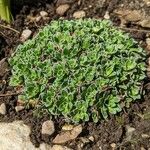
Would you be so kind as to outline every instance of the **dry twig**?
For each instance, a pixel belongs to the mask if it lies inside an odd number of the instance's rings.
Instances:
[[[11,27],[0,24],[0,27],[8,29],[13,31],[19,34],[21,33],[15,29],[11,28]]]
[[[15,96],[19,94],[20,93],[9,93],[5,94],[0,94],[0,97],[4,97],[11,96]]]
[[[128,28],[122,27],[118,27],[118,28],[123,30],[132,31],[143,32],[150,33],[150,31],[149,30],[139,29]]]

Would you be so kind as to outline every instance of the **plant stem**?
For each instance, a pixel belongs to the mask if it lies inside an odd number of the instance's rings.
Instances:
[[[0,0],[0,18],[8,22],[9,24],[12,19],[12,16],[10,10],[10,0]]]

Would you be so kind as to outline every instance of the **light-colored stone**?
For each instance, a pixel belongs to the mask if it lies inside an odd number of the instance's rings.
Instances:
[[[150,45],[150,38],[147,38],[146,40],[146,44],[149,45]]]
[[[52,150],[52,147],[50,145],[43,143],[39,145],[41,146],[35,150]]]
[[[146,47],[149,52],[150,50],[150,38],[147,38],[146,41],[147,47]],[[149,66],[150,64],[150,58],[149,60]]]
[[[8,70],[8,63],[6,62],[6,58],[2,58],[4,59],[0,60],[0,76],[4,76],[5,74]]]
[[[55,127],[53,121],[49,120],[45,121],[42,125],[42,129],[41,133],[43,134],[52,135],[55,131]]]
[[[85,11],[81,10],[79,11],[74,12],[73,17],[77,19],[85,17],[86,15]]]
[[[29,137],[31,130],[30,132],[30,128],[21,121],[15,121],[11,123],[0,123],[0,150],[52,150],[51,146],[48,145],[43,143],[44,144],[41,144],[39,148],[35,148],[35,147],[30,140],[30,135]]]
[[[148,64],[150,67],[150,56],[148,59]],[[150,71],[149,69],[150,69],[149,67],[148,71]]]
[[[87,138],[83,137],[81,137],[80,140],[81,140],[83,144],[88,143],[91,141]]]
[[[78,4],[80,7],[81,3],[81,0],[78,0]]]
[[[42,18],[41,16],[37,16],[35,20],[37,21],[35,22],[39,22]]]
[[[0,106],[0,114],[5,115],[6,113],[6,107],[5,103],[2,103]]]
[[[147,134],[142,134],[142,136],[141,134],[142,138],[149,138],[150,136]]]
[[[135,130],[135,128],[131,127],[128,125],[126,125],[126,140],[129,141],[130,141]]]
[[[141,150],[147,150],[143,147],[141,147]]]
[[[116,147],[116,143],[112,143],[109,145],[113,148],[115,148]]]
[[[20,38],[22,42],[26,41],[29,37],[30,39],[30,37],[32,33],[32,31],[28,29],[27,29],[23,30],[23,31]]]
[[[91,136],[89,138],[90,141],[94,142],[94,138],[95,137]]]
[[[28,126],[24,125],[22,121],[21,122],[19,121],[15,121],[17,122],[9,123],[0,123],[0,137],[2,137],[4,138],[0,138],[0,150],[19,150],[27,148],[26,149],[26,150],[33,149],[31,150],[35,149],[33,145],[30,140],[29,133],[30,135],[30,128]]]
[[[73,125],[72,125],[67,124],[63,126],[62,129],[62,130],[69,131],[73,129]]]
[[[104,16],[104,20],[105,19],[109,20],[110,18],[109,12],[107,10]]]
[[[73,150],[65,146],[57,145],[53,145],[52,149],[50,150]]]
[[[119,9],[121,10],[115,10],[114,13],[120,18],[122,26],[128,22],[137,22],[143,20],[143,15],[140,11],[136,10],[125,10]]]
[[[24,108],[24,106],[16,106],[15,108],[16,112],[22,111]]]
[[[60,5],[56,10],[56,13],[61,16],[63,16],[67,11],[70,7],[70,5],[68,4],[62,4],[64,5]]]
[[[42,17],[47,17],[48,15],[49,14],[45,11],[40,11],[41,18]]]
[[[148,7],[150,7],[150,0],[143,0]]]
[[[143,17],[140,12],[141,11],[134,10],[132,11],[127,11],[125,18],[127,21],[131,21],[135,22],[141,20]]]
[[[150,18],[146,19],[145,19],[138,23],[143,27],[148,28],[150,28]]]
[[[75,127],[70,131],[62,132],[55,137],[53,141],[53,143],[60,144],[65,143],[71,140],[76,139],[78,135],[82,132],[82,127],[83,126],[79,125]]]

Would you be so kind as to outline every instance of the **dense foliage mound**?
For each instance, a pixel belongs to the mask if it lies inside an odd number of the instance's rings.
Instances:
[[[53,21],[47,26],[42,29],[35,38],[26,42],[18,47],[14,55],[10,60],[10,64],[12,67],[12,76],[10,80],[10,85],[17,87],[23,86],[23,94],[18,98],[28,102],[31,100],[38,100],[40,105],[52,115],[56,116],[60,115],[65,117],[65,118],[76,122],[83,121],[87,121],[91,118],[96,122],[101,118],[107,118],[109,114],[115,114],[121,111],[123,107],[128,106],[131,102],[141,98],[141,88],[142,82],[145,77],[145,62],[144,64],[145,55],[143,51],[133,39],[126,34],[112,26],[110,22],[106,21],[88,19],[86,20],[76,20],[66,21],[68,20]]]

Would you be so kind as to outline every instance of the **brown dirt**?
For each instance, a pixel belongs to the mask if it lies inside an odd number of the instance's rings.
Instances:
[[[113,149],[110,144],[114,143],[117,145],[115,149],[126,150],[138,150],[142,147],[146,149],[150,148],[150,138],[142,138],[141,134],[146,134],[150,136],[150,84],[149,79],[145,80],[146,90],[146,94],[141,101],[137,102],[132,105],[130,109],[125,109],[122,113],[117,116],[111,116],[109,120],[105,121],[103,120],[97,124],[90,122],[83,124],[84,129],[80,136],[75,140],[65,144],[68,146],[76,150],[80,149],[87,150],[104,150]],[[79,10],[86,10],[86,17],[103,18],[106,10],[110,12],[111,19],[116,25],[120,25],[120,19],[112,12],[116,9],[120,8],[120,7],[133,9],[140,9],[148,15],[149,14],[149,10],[145,4],[141,6],[143,2],[142,0],[135,0],[131,1],[127,0],[81,0],[81,4],[79,6],[77,0],[54,0],[51,2],[44,1],[36,5],[32,5],[31,1],[25,3],[23,7],[19,5],[13,7],[15,17],[14,21],[11,25],[12,28],[18,30],[21,34],[21,31],[27,27],[32,30],[34,36],[42,26],[49,23],[53,19],[58,19],[59,17],[55,12],[58,5],[65,3],[69,3],[71,7],[63,17],[66,19],[71,19],[74,11]],[[17,104],[17,96],[8,96],[6,97],[0,97],[0,104],[5,102],[7,109],[7,114],[4,116],[0,115],[0,122],[10,122],[14,120],[23,120],[26,124],[30,125],[32,131],[30,136],[33,143],[38,147],[40,143],[45,142],[50,144],[53,138],[60,132],[61,128],[64,123],[63,118],[53,119],[56,127],[55,133],[50,137],[46,136],[42,136],[40,132],[42,123],[50,117],[46,114],[44,117],[40,118],[35,117],[33,113],[33,109],[26,110],[16,113],[15,108]],[[20,35],[10,29],[7,29],[0,27],[0,49],[2,49],[0,56],[0,60],[3,58],[8,58],[19,43],[21,43],[19,39]],[[148,32],[134,31],[130,30],[129,28],[140,29],[139,27],[131,23],[127,25],[129,31],[131,36],[140,42],[142,47],[145,47],[145,40]],[[8,82],[10,74],[10,70],[0,77],[0,80],[5,80],[6,84],[1,82],[0,87],[0,94],[8,93],[9,92],[13,92],[13,89],[8,86]],[[45,20],[41,20],[36,23],[31,19],[27,19],[27,16],[33,17],[40,14],[38,13],[42,10],[48,11],[49,17]],[[126,140],[126,124],[136,129],[131,140]],[[94,138],[94,142],[89,142],[85,144],[81,148],[81,137],[87,138],[91,136],[95,137]],[[6,25],[7,24],[1,21],[0,20],[0,24]],[[46,5],[44,2],[47,2]]]

